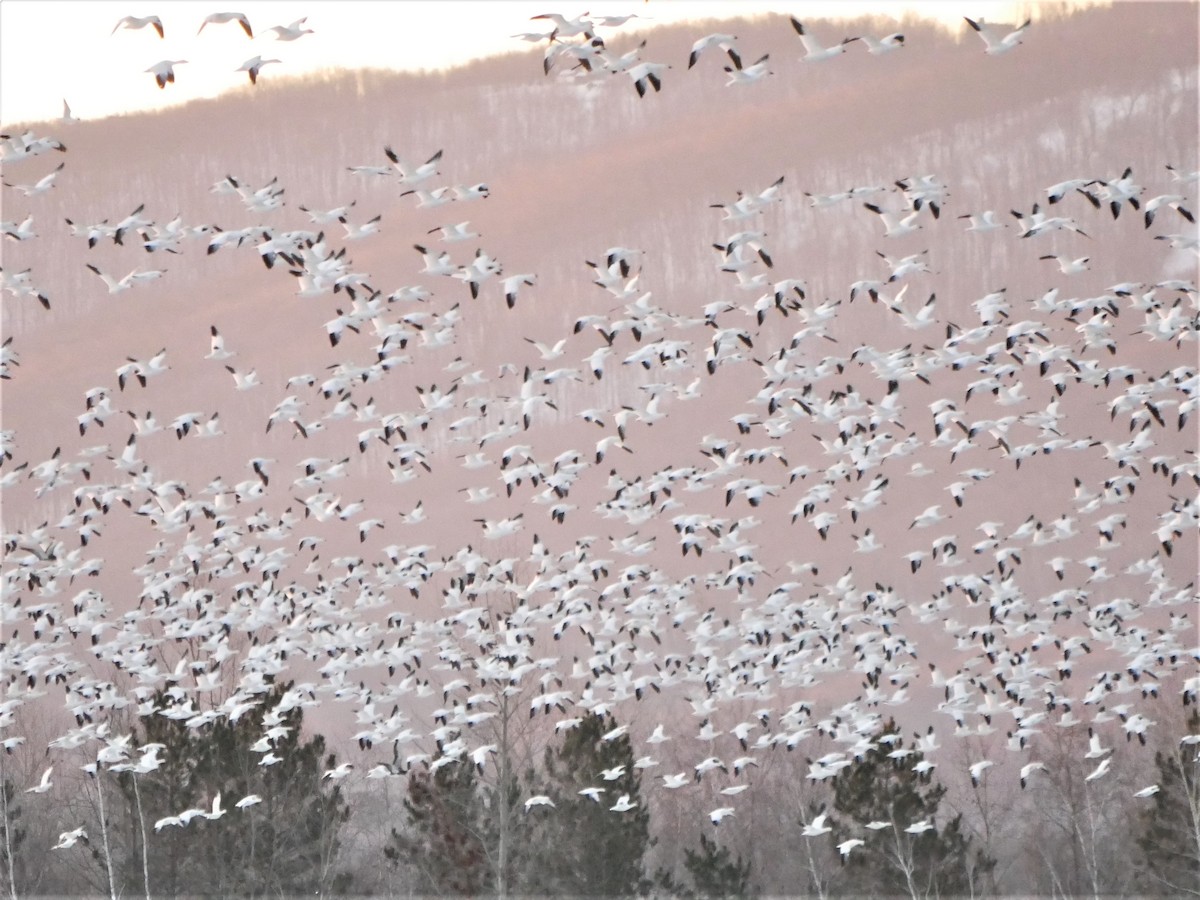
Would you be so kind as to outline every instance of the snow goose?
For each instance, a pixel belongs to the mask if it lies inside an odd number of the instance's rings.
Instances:
[[[619,812],[623,812],[631,810],[637,807],[638,803],[631,801],[629,794],[622,794],[617,803],[610,807],[610,811]]]
[[[114,27],[110,35],[122,28],[133,30],[141,29],[149,25],[153,27],[161,39],[165,36],[163,26],[159,17],[153,15],[144,17],[126,16],[119,20]]]
[[[174,66],[189,62],[186,60],[163,60],[143,71],[154,74],[157,85],[161,89],[165,88],[166,84],[175,82]]]
[[[245,61],[242,65],[235,70],[239,72],[243,71],[247,72],[251,83],[256,85],[259,72],[263,66],[273,63],[281,63],[282,61],[278,59],[264,59],[259,55]]]
[[[468,221],[464,221],[456,224],[436,226],[428,231],[428,235],[440,231],[442,236],[441,241],[448,243],[457,242],[479,237],[479,234],[470,230]]]
[[[729,76],[725,86],[753,84],[774,73],[768,69],[769,54],[765,54],[752,64],[743,68],[740,64],[724,67],[724,70]]]
[[[425,162],[417,166],[411,166],[400,159],[390,146],[385,146],[384,152],[402,181],[410,185],[419,183],[438,173],[437,166],[444,152],[440,149]]]
[[[827,813],[821,813],[809,823],[803,825],[802,835],[806,837],[815,837],[832,832],[832,827],[826,824]]]
[[[582,36],[591,39],[595,37],[593,29],[594,24],[585,14],[576,19],[568,19],[557,13],[551,13],[532,16],[530,21],[543,20],[550,20],[556,26],[550,35],[551,42],[559,38]]]
[[[35,793],[39,794],[48,792],[52,786],[50,778],[54,767],[51,765],[43,772],[39,783],[33,787],[26,790],[26,793]]]
[[[20,185],[3,182],[4,186],[10,187],[19,190],[27,197],[32,197],[44,193],[53,187],[58,174],[65,167],[65,162],[59,164],[54,170],[31,185]],[[1148,207],[1147,216],[1153,216]]]
[[[252,28],[246,15],[239,12],[224,12],[220,13],[214,13],[207,16],[202,23],[197,33],[200,34],[208,24],[225,24],[233,21],[237,21],[245,32],[249,38],[253,38]]]
[[[1156,213],[1160,208],[1167,207],[1175,210],[1188,221],[1194,223],[1195,219],[1192,213],[1181,204],[1188,202],[1185,196],[1177,194],[1157,195],[1144,203],[1144,219],[1145,227],[1149,228],[1152,223]]]
[[[711,47],[717,46],[724,50],[728,55],[736,68],[741,69],[741,61],[735,45],[737,39],[735,35],[719,33],[714,33],[701,38],[695,41],[691,49],[687,68],[690,69],[695,65],[703,51]]]
[[[1027,19],[1017,28],[1002,36],[998,28],[984,22],[982,18],[976,21],[964,16],[965,21],[979,36],[985,42],[985,52],[989,55],[1000,55],[1013,49],[1018,45],[1022,43],[1021,39],[1031,23],[1031,19]]]
[[[915,222],[920,214],[920,209],[915,209],[898,211],[884,210],[873,203],[864,203],[864,207],[878,215],[885,226],[885,237],[896,237],[910,234],[923,227]]]
[[[633,82],[639,97],[644,97],[647,91],[647,84],[657,92],[661,91],[661,75],[670,65],[646,61],[628,69],[627,73]]]
[[[996,221],[994,210],[986,210],[977,214],[967,214],[957,217],[960,219],[968,219],[969,223],[966,229],[968,231],[981,232],[997,230],[1005,227],[1004,224]]]
[[[1087,266],[1090,257],[1085,257],[1073,259],[1067,256],[1055,255],[1044,255],[1039,257],[1040,260],[1053,260],[1057,262],[1063,275],[1069,275],[1078,274],[1089,270]]]
[[[521,286],[532,286],[536,284],[536,275],[530,273],[510,276],[503,279],[502,284],[502,289],[505,296],[506,304],[509,309],[514,309]]]
[[[84,827],[81,826],[71,831],[60,833],[59,840],[51,849],[69,849],[74,846],[77,842],[82,841],[85,845],[89,843]]]
[[[791,24],[800,37],[806,52],[803,61],[808,62],[820,62],[838,56],[845,52],[846,45],[860,39],[856,37],[845,37],[840,43],[827,48],[809,34],[801,22],[794,17],[790,17]]]
[[[735,815],[735,809],[732,807],[722,807],[712,810],[709,814],[709,818],[713,825],[718,826],[724,818]]]
[[[307,17],[303,17],[285,26],[284,25],[274,26],[266,30],[274,33],[278,41],[295,41],[307,34],[315,33],[312,29],[303,28],[304,23],[307,21]]]
[[[893,33],[877,39],[872,36],[864,35],[859,39],[868,47],[868,52],[874,55],[882,55],[903,48],[905,39],[903,33]]]

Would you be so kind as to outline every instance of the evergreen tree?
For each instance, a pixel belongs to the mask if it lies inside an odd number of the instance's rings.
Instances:
[[[1151,797],[1153,805],[1141,813],[1141,832],[1136,842],[1143,858],[1144,878],[1138,880],[1145,890],[1168,895],[1200,895],[1200,755],[1199,744],[1179,744],[1156,753],[1157,783],[1159,790]],[[1186,726],[1190,735],[1200,734],[1200,712],[1193,711]]]
[[[434,774],[424,770],[409,772],[408,795],[403,801],[408,825],[403,831],[392,828],[392,843],[384,849],[385,856],[396,866],[406,865],[416,872],[416,892],[437,895],[468,895],[488,892],[492,879],[485,830],[486,810],[474,767],[467,762],[459,761],[438,768]]]
[[[20,867],[20,849],[27,833],[19,824],[22,812],[21,807],[17,802],[16,788],[11,780],[5,778],[0,788],[4,792],[0,796],[0,804],[2,808],[3,841],[0,845],[0,856],[4,863],[3,871],[5,882],[4,888],[14,899],[18,894],[17,884],[21,880],[17,874]]]
[[[720,898],[750,898],[757,895],[750,876],[751,864],[749,860],[743,862],[740,855],[735,858],[729,849],[701,834],[699,850],[685,849],[684,866],[692,885],[684,886],[667,871],[660,869],[656,876],[657,885],[668,894],[688,900],[716,900]]]
[[[126,814],[115,827],[123,828],[117,880],[127,894],[174,896],[181,894],[256,897],[285,894],[310,894],[316,888],[345,890],[350,879],[333,871],[340,829],[349,816],[349,808],[338,784],[322,777],[323,768],[335,766],[335,756],[325,754],[322,736],[301,740],[302,710],[298,705],[272,718],[275,737],[269,751],[282,760],[271,766],[260,765],[265,755],[251,748],[265,738],[264,714],[276,707],[289,686],[277,686],[235,723],[222,719],[196,727],[160,715],[144,717],[134,745],[162,744],[160,767],[140,775],[123,766],[112,774],[124,800]],[[197,818],[185,826],[166,825],[154,831],[154,822],[192,808],[208,809],[219,792],[225,812],[217,819]],[[239,810],[234,804],[254,793],[262,802]],[[149,852],[143,853],[143,834]]]
[[[591,714],[564,735],[560,746],[545,749],[539,792],[552,798],[555,807],[534,807],[525,817],[534,822],[528,865],[524,867],[523,890],[536,894],[622,897],[641,893],[650,886],[644,872],[643,854],[654,844],[649,835],[649,812],[640,798],[640,779],[628,733],[604,741],[603,737],[618,727],[612,719]],[[603,788],[597,800],[579,793],[587,788]],[[611,808],[618,805],[629,807],[620,812]],[[528,783],[539,784],[532,772]],[[604,771],[617,777],[605,779]]]
[[[913,767],[923,760],[923,753],[904,749],[900,731],[892,720],[873,739],[872,748],[855,764],[839,773],[834,782],[834,811],[829,818],[835,844],[856,837],[867,842],[848,853],[845,884],[850,893],[875,895],[942,896],[968,893],[972,880],[976,881],[996,864],[980,851],[972,852],[971,841],[962,829],[961,814],[940,825],[936,818],[946,787],[932,781],[930,773],[919,774]],[[920,822],[930,826],[918,832],[907,830]],[[866,829],[867,823],[888,823],[884,828]]]

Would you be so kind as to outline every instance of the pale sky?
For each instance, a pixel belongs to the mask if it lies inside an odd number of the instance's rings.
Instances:
[[[655,0],[577,3],[565,6],[545,0],[408,0],[404,2],[292,0],[215,3],[210,0],[160,0],[150,3],[139,0],[0,0],[0,124],[60,117],[64,98],[75,116],[86,119],[180,103],[248,85],[246,74],[234,71],[252,56],[282,60],[261,70],[263,81],[330,67],[437,68],[531,46],[511,36],[525,31],[549,31],[551,23],[529,19],[540,13],[607,15],[638,14],[621,32],[684,20],[788,12],[800,18],[849,17],[871,12],[902,16],[908,11],[930,16],[960,29],[963,15],[1012,22],[1036,4],[995,0],[920,2],[838,0],[834,2],[771,2],[767,0]],[[236,23],[209,26],[198,36],[197,30],[207,14],[228,10],[244,12],[256,35],[250,40]],[[166,32],[163,40],[150,28],[112,32],[114,24],[125,15],[144,16],[158,14]],[[176,68],[177,82],[160,91],[146,69],[163,60],[189,60]],[[292,42],[278,42],[268,29],[304,17],[314,33]],[[612,28],[599,30],[603,37],[617,33]]]

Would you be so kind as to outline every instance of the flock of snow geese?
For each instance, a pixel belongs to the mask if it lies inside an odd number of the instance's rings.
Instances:
[[[200,486],[170,476],[155,447],[224,438],[219,410],[158,417],[135,398],[153,380],[167,382],[182,344],[128,359],[80,400],[79,439],[128,430],[117,441],[23,459],[20,434],[1,432],[0,488],[70,500],[62,519],[17,529],[5,516],[1,731],[8,754],[22,745],[22,713],[63,688],[74,725],[48,743],[60,769],[78,751],[90,767],[147,774],[163,763],[157,743],[137,749],[108,722],[115,709],[174,718],[196,728],[254,710],[275,681],[298,680],[263,718],[262,766],[288,764],[276,751],[285,712],[324,701],[350,704],[363,757],[325,772],[327,779],[398,777],[415,766],[477,765],[482,771],[497,749],[487,726],[505,697],[569,730],[586,714],[630,716],[633,700],[687,698],[696,733],[616,725],[604,740],[632,733],[647,778],[663,741],[703,748],[704,760],[660,779],[664,791],[722,778],[714,825],[737,813],[736,798],[763,753],[833,744],[808,764],[807,779],[826,781],[870,748],[884,716],[924,687],[957,738],[1005,729],[1023,786],[1039,772],[1038,734],[1065,726],[1092,727],[1088,780],[1105,777],[1113,748],[1100,745],[1105,721],[1144,745],[1159,703],[1197,701],[1194,574],[1196,529],[1197,291],[1193,281],[1121,282],[1091,297],[1069,297],[1067,280],[1089,270],[1089,258],[1039,252],[1054,232],[1086,237],[1095,216],[1120,222],[1135,242],[1163,217],[1194,223],[1189,196],[1200,174],[1167,166],[1153,177],[1169,191],[1151,197],[1130,168],[1050,185],[1028,211],[974,211],[942,219],[950,188],[932,174],[795,199],[815,210],[866,208],[885,241],[960,221],[981,240],[1020,241],[1033,263],[1056,261],[1062,284],[1029,299],[996,288],[951,322],[937,297],[908,298],[933,276],[929,251],[882,259],[880,275],[821,298],[803,278],[779,276],[764,223],[792,190],[783,178],[697,208],[729,233],[713,245],[721,291],[684,314],[656,303],[650,254],[614,245],[579,263],[606,301],[562,335],[513,341],[513,359],[494,373],[454,354],[464,322],[510,318],[541,301],[535,272],[508,273],[465,221],[438,226],[415,250],[412,284],[387,291],[348,257],[352,242],[376,240],[381,216],[356,223],[356,200],[326,211],[300,206],[313,228],[290,231],[257,223],[238,229],[151,220],[142,206],[91,225],[66,221],[82,255],[103,242],[161,255],[253,254],[302,302],[343,298],[319,341],[364,359],[290,377],[261,430],[272,448],[301,447],[318,437],[343,451],[300,459],[294,473],[262,454]],[[666,64],[611,53],[596,32],[634,18],[545,15],[553,30],[517,36],[545,44],[544,71],[626,73],[641,96],[661,89]],[[1055,514],[982,522],[974,534],[954,521],[987,486],[1019,506],[1026,475],[1068,455],[1071,499]],[[489,184],[437,185],[442,151],[416,163],[387,146],[378,165],[349,166],[355,174],[398,185],[423,208],[488,199]],[[105,535],[130,517],[153,526],[155,540],[133,572],[141,590],[132,608],[86,583],[103,584]],[[57,137],[3,135],[4,185],[30,200],[70,187],[67,161],[32,184],[9,183],[18,164],[67,148]],[[707,425],[696,446],[675,448],[690,461],[648,470],[638,464],[658,425],[691,416]],[[285,208],[285,185],[226,175],[212,186],[257,219]],[[240,392],[276,389],[238,361],[241,348],[213,323],[205,359]],[[719,49],[734,86],[768,75],[767,56],[744,68],[736,37],[715,33],[695,41],[686,66]],[[860,41],[874,55],[904,49],[904,34],[851,38],[826,46],[793,18],[807,63],[832,60]],[[425,543],[427,507],[499,510],[493,517],[463,512],[459,545]],[[837,323],[876,310],[888,320],[894,346],[850,345]],[[570,414],[602,434],[594,443],[543,456],[535,446]],[[156,290],[166,271],[137,267],[119,278],[87,262],[110,294]],[[3,268],[7,303],[55,305],[31,273]],[[640,376],[629,400],[567,413],[571,396]],[[730,409],[684,407],[736,373],[753,385]],[[1015,50],[1031,24],[1008,30],[968,19],[990,57]],[[226,816],[221,796],[155,822],[155,830]],[[795,549],[769,567],[753,530],[769,520]],[[866,555],[893,556],[904,574],[889,585],[855,571]],[[460,471],[456,489],[398,508],[434,472]],[[379,487],[355,502],[338,485],[368,464]],[[1194,230],[1181,226],[1146,251],[1197,251]],[[19,380],[22,348],[9,337],[0,350],[0,378]],[[930,505],[897,527],[886,507],[916,493]],[[932,770],[944,729],[929,727],[914,744]],[[32,215],[2,225],[6,242],[37,239]],[[622,772],[605,770],[581,794],[598,803]],[[166,34],[159,18],[127,16],[114,27]],[[240,27],[254,37],[245,15],[216,12],[199,25]],[[282,42],[312,34],[303,20],[271,29]],[[163,88],[184,60],[165,60],[148,69]],[[68,850],[87,835],[81,826],[63,832],[54,849]],[[939,574],[931,592],[904,585],[932,568]],[[968,774],[977,784],[1000,758],[973,761]],[[550,814],[550,796],[525,799],[527,814]],[[823,813],[804,826],[807,838],[830,833]],[[837,846],[844,857],[884,822]],[[253,81],[268,62],[257,55],[241,67]],[[357,551],[321,557],[348,534]],[[565,542],[554,531],[583,519],[587,525]],[[251,793],[232,808],[248,815],[260,799]],[[610,803],[614,814],[634,808],[627,793]],[[50,792],[52,765],[29,793]],[[841,575],[821,560],[856,559]],[[954,672],[930,661],[959,658]]]

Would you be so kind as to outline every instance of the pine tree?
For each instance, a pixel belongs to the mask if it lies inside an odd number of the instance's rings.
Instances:
[[[1200,895],[1200,749],[1200,745],[1179,743],[1174,746],[1157,752],[1155,758],[1158,775],[1158,791],[1151,797],[1153,805],[1141,813],[1141,832],[1136,842],[1142,855],[1144,877],[1138,882],[1145,890],[1168,895]],[[1188,734],[1200,734],[1200,712],[1193,711],[1187,723]]]
[[[18,885],[19,854],[26,835],[25,830],[18,824],[21,818],[22,809],[17,802],[16,789],[12,781],[5,778],[1,786],[0,802],[2,809],[3,841],[0,845],[0,857],[4,862],[5,889],[14,900],[18,895]]]
[[[628,733],[604,740],[604,736],[618,727],[613,720],[592,714],[566,733],[560,746],[546,748],[541,775],[528,774],[527,781],[553,800],[555,807],[536,807],[527,814],[527,819],[536,816],[534,832],[529,843],[531,851],[522,886],[525,891],[537,894],[622,897],[634,895],[650,887],[644,871],[644,854],[653,844],[649,834],[649,811],[641,801],[640,778]],[[597,800],[579,793],[586,788],[603,788]],[[623,798],[628,809],[613,811]],[[605,779],[601,773],[617,774],[615,778]]]
[[[684,867],[691,883],[690,887],[682,884],[667,871],[660,868],[655,879],[659,888],[667,894],[687,900],[716,900],[720,898],[751,898],[757,895],[750,875],[751,865],[749,860],[743,862],[740,855],[735,858],[728,848],[722,846],[701,833],[699,850],[685,849]]]
[[[337,783],[322,778],[323,768],[335,766],[335,756],[326,755],[321,735],[302,741],[302,710],[298,705],[277,716],[279,733],[270,750],[283,761],[271,766],[260,765],[264,755],[251,748],[265,736],[264,714],[277,706],[290,686],[277,686],[234,724],[224,719],[191,728],[179,720],[156,716],[143,717],[134,745],[162,744],[161,767],[141,775],[127,770],[111,774],[125,802],[118,879],[126,895],[222,894],[250,897],[311,892],[315,886],[343,890],[349,885],[348,875],[333,872],[340,828],[349,817],[349,807]],[[208,809],[219,792],[225,813],[214,821],[199,817],[183,827],[168,825],[155,832],[154,822],[193,807]],[[256,793],[262,802],[237,810],[238,799]],[[150,851],[143,855],[142,834]],[[143,872],[151,883],[147,892]]]
[[[440,767],[432,774],[424,770],[410,771],[408,782],[408,796],[403,800],[408,824],[404,830],[392,829],[392,843],[384,849],[385,856],[396,866],[409,866],[417,875],[416,892],[436,895],[470,895],[488,892],[492,882],[484,827],[486,812],[474,767],[462,760]]]
[[[980,852],[972,852],[971,840],[963,831],[960,815],[938,825],[937,816],[946,787],[932,781],[930,773],[919,774],[914,768],[924,757],[919,751],[903,752],[903,740],[894,721],[889,721],[874,738],[871,749],[855,764],[839,773],[834,782],[834,810],[829,819],[835,844],[856,837],[867,842],[849,853],[846,868],[848,887],[852,893],[925,897],[968,893],[972,871],[976,880],[996,863]],[[919,822],[933,826],[918,833],[906,830]],[[888,823],[883,829],[865,829],[867,823]]]

